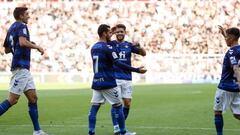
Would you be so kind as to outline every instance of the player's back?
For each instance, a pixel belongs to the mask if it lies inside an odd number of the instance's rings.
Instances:
[[[238,44],[237,46],[231,47],[226,53],[224,57],[223,65],[222,69],[222,73],[220,82],[218,86],[218,88],[228,91],[235,92],[239,92],[239,87],[237,83],[235,82],[237,82],[236,78],[234,74],[233,65],[238,65],[238,61],[240,60],[240,47]]]
[[[22,47],[20,46],[19,39],[20,36],[24,37],[28,40],[30,40],[29,32],[26,25],[24,23],[16,21],[16,22],[12,24],[8,31],[6,39],[7,48],[8,47],[10,48],[13,55],[12,61],[11,70],[13,70],[16,68],[24,68],[29,69],[30,67],[30,60],[31,50],[30,48]]]
[[[117,86],[114,75],[113,64],[114,60],[111,57],[114,50],[114,48],[106,43],[104,42],[96,42],[98,43],[94,44],[91,50],[91,54],[93,63],[94,77],[92,83],[92,89],[98,90],[109,89]]]

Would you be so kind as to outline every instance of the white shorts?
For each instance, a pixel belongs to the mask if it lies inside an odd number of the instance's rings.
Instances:
[[[12,70],[12,75],[10,83],[10,90],[9,90],[10,92],[15,94],[20,95],[26,91],[32,89],[36,90],[35,89],[35,85],[33,79],[33,78],[30,73],[29,70],[22,68],[18,68],[13,71]]]
[[[123,80],[117,79],[116,81],[120,91],[119,90],[120,98],[126,98],[131,99],[132,97],[132,91],[133,93],[132,86],[132,81],[127,80]]]
[[[214,106],[214,111],[219,111],[226,112],[226,111],[230,106],[230,108],[234,115],[235,114],[240,114],[240,92],[229,92],[224,90],[218,89],[217,90],[215,95]]]
[[[93,90],[93,94],[92,96],[91,103],[105,103],[106,99],[111,105],[121,103],[121,101],[119,97],[119,93],[117,92],[119,92],[118,87],[114,87],[114,88],[103,90]]]

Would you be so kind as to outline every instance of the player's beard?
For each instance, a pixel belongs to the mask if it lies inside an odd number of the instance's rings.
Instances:
[[[106,40],[108,42],[110,42],[111,41],[111,37],[107,37]]]
[[[123,41],[125,36],[123,35],[120,35],[116,36],[116,37],[119,42],[122,42]]]

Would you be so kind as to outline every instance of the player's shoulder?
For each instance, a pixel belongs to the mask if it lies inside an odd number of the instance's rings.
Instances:
[[[104,50],[113,49],[113,46],[108,43],[104,42],[98,42],[94,44],[92,48],[93,49],[100,49]]]
[[[25,24],[21,22],[15,21],[17,22],[15,22],[10,26],[9,31],[13,31],[25,28],[27,27],[26,24]]]
[[[126,41],[122,42],[127,45],[132,45],[132,42]]]
[[[117,43],[117,41],[116,40],[112,40],[112,41],[107,42],[108,44],[113,45]]]
[[[236,45],[238,46],[231,47],[227,52],[228,55],[240,55],[240,45]]]
[[[14,22],[12,26],[18,28],[28,27],[27,26],[26,24],[22,22],[17,21],[15,22]]]

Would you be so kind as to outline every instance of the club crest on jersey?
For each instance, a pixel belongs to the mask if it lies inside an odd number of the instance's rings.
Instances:
[[[127,44],[126,46],[125,44],[125,48],[128,48]]]
[[[106,46],[110,49],[114,48],[110,45],[108,45]]]

